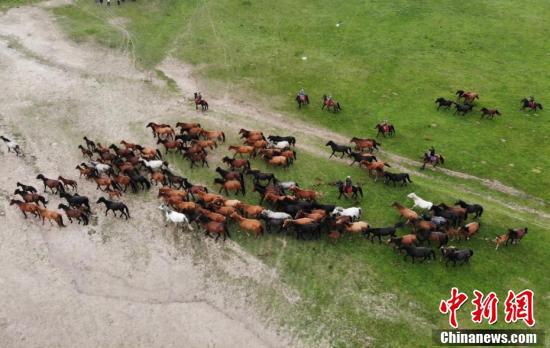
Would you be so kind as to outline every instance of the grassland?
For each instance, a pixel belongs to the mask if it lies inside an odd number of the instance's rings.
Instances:
[[[549,5],[542,2],[518,3],[508,1],[471,3],[466,13],[462,2],[348,2],[336,8],[328,1],[305,3],[299,9],[293,2],[235,1],[169,1],[140,3],[109,9],[97,7],[90,1],[54,10],[74,40],[94,40],[111,47],[128,48],[123,44],[132,41],[132,51],[143,67],[154,68],[168,53],[199,66],[204,77],[237,84],[243,91],[289,102],[270,105],[286,113],[349,135],[373,135],[373,124],[386,117],[396,124],[399,136],[383,142],[386,149],[414,159],[432,143],[449,158],[449,167],[484,177],[494,178],[548,200],[550,147],[545,146],[549,125],[544,111],[536,116],[518,112],[517,100],[529,93],[542,98],[548,83],[547,47],[543,16]],[[550,282],[545,271],[549,261],[547,221],[531,214],[515,211],[488,199],[482,186],[437,174],[434,178],[413,177],[415,193],[432,200],[451,202],[459,198],[484,204],[483,232],[466,245],[476,251],[471,265],[449,269],[437,262],[412,266],[385,245],[372,245],[361,238],[345,239],[335,246],[323,241],[304,242],[271,234],[257,241],[236,232],[232,234],[238,243],[277,269],[285,281],[300,292],[302,300],[288,317],[279,312],[278,320],[296,329],[296,333],[313,338],[329,336],[333,346],[363,346],[371,342],[378,346],[430,346],[430,328],[447,327],[446,317],[439,315],[436,307],[454,285],[470,295],[473,289],[496,292],[502,299],[508,289],[532,288],[536,294],[536,312],[539,328],[547,328],[550,319],[547,301]],[[361,170],[299,152],[300,159],[289,172],[277,171],[277,175],[326,192],[325,202],[337,201],[333,189],[325,185],[347,173],[358,179],[366,176]],[[500,120],[477,122],[477,115],[461,118],[434,111],[433,99],[440,95],[450,97],[457,88],[476,90],[482,94],[481,104],[499,107],[504,115]],[[402,201],[409,188],[394,188],[368,182],[366,198],[361,202],[367,221],[377,226],[394,224],[398,215],[388,206],[394,201]],[[298,113],[291,99],[301,85],[316,99],[325,92],[342,101],[344,112],[337,116],[321,111],[314,104]],[[532,232],[520,245],[495,252],[490,240],[508,227],[527,225]],[[168,157],[193,179],[211,183],[213,171],[193,170],[175,157]],[[112,22],[117,17],[129,18],[123,30]],[[464,328],[474,327],[467,319],[469,305],[462,311]],[[264,307],[276,313],[277,308],[266,295]],[[481,197],[462,190],[460,184],[481,192]],[[534,204],[514,199],[517,204]],[[496,327],[509,327],[501,322]]]

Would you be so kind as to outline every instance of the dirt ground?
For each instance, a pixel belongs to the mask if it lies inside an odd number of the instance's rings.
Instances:
[[[17,140],[26,156],[18,159],[1,145],[0,188],[4,199],[0,208],[0,346],[7,347],[233,347],[239,346],[254,347],[302,346],[300,342],[270,322],[270,313],[259,313],[254,305],[258,288],[274,289],[291,304],[299,299],[293,291],[282,286],[276,272],[229,241],[222,245],[197,234],[176,232],[172,227],[166,228],[153,193],[123,197],[133,217],[128,221],[103,216],[103,210],[94,204],[93,209],[97,214],[90,226],[69,225],[65,228],[41,224],[35,219],[25,220],[17,208],[8,206],[18,180],[42,188],[42,183],[35,179],[36,175],[76,177],[75,165],[83,161],[76,148],[84,134],[107,144],[124,139],[155,145],[143,126],[151,119],[169,121],[182,120],[182,110],[188,103],[167,92],[162,81],[144,82],[148,75],[135,69],[125,55],[91,46],[79,46],[67,40],[48,11],[38,7],[20,7],[0,15],[0,133]],[[79,180],[79,192],[96,200],[100,194],[90,182]],[[50,206],[56,208],[60,198],[49,194]]]

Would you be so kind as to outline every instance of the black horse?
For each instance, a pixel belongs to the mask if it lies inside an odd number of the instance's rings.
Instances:
[[[378,236],[379,242],[380,245],[382,241],[382,236],[385,236],[396,237],[395,233],[396,235],[397,227],[401,225],[397,223],[394,227],[372,228],[369,227],[364,233],[364,237],[367,238],[370,236],[371,243],[374,243],[374,238]]]
[[[468,214],[476,213],[475,214],[474,218],[480,218],[484,211],[483,207],[481,205],[477,204],[468,204],[462,200],[459,200],[454,204],[466,209]]]
[[[535,111],[538,109],[543,110],[543,108],[542,104],[538,103],[537,102],[533,100],[529,100],[525,98],[521,100],[522,106],[520,109],[521,110],[525,110],[523,109],[528,108]]]
[[[70,207],[77,207],[77,208],[83,205],[86,207],[88,212],[92,211],[91,210],[88,197],[84,196],[81,196],[77,194],[72,195],[66,192],[67,191],[62,191],[61,190],[60,195],[61,198],[65,198],[68,203]]]
[[[472,111],[473,109],[473,105],[465,103],[466,104],[460,104],[453,102],[455,105],[456,109],[454,113],[454,114],[461,113],[462,113],[463,116],[467,113]]]
[[[360,195],[362,199],[363,197],[363,191],[361,187],[357,185],[352,185],[351,188],[352,192],[351,193],[351,198],[358,200],[358,195]],[[342,181],[336,181],[335,185],[336,185],[339,191],[339,194],[338,199],[340,199],[343,195],[348,198],[348,193],[344,191],[346,190],[345,185]]]
[[[378,161],[376,156],[368,153],[353,152],[353,150],[349,155],[349,157],[354,159],[353,160],[350,164],[351,167],[354,163],[358,162],[360,166],[362,161],[372,162],[373,161]]]
[[[442,107],[444,107],[447,109],[451,109],[449,108],[453,105],[453,101],[452,100],[448,100],[442,97],[438,97],[440,98],[436,99],[435,103],[438,104],[437,110],[438,110]]]
[[[422,262],[426,260],[428,260],[433,257],[434,261],[436,259],[435,254],[435,253],[431,248],[425,247],[419,247],[403,245],[399,247],[399,250],[405,250],[407,254],[404,258],[405,261],[409,255],[412,259],[412,263],[415,263],[415,258],[422,258]]]
[[[462,261],[462,265],[467,262],[469,262],[469,260],[473,255],[474,253],[472,249],[463,249],[461,250],[454,247],[440,247],[443,259],[445,260],[445,265],[447,266],[449,262],[453,262],[454,267],[458,261]]]
[[[306,105],[309,104],[309,99],[308,95],[302,95],[298,94],[295,99],[297,103],[299,108],[301,108],[302,105]]]
[[[37,190],[32,186],[23,184],[19,182],[17,182],[16,186],[19,187],[21,187],[22,190],[26,192],[37,193]]]
[[[352,151],[350,146],[342,145],[337,144],[331,140],[324,145],[326,146],[330,146],[332,150],[332,154],[329,156],[329,160],[335,153],[342,153],[342,156],[339,158],[343,158],[345,154],[350,155]]]
[[[401,186],[403,186],[407,185],[407,180],[409,183],[413,183],[412,182],[408,173],[395,173],[385,172],[384,175],[385,179],[384,184],[388,184],[390,181],[394,183],[394,187],[399,182],[401,182]]]
[[[121,213],[120,217],[124,217],[129,220],[130,216],[128,208],[124,203],[112,201],[108,200],[103,197],[100,197],[96,203],[98,204],[100,203],[104,203],[106,207],[105,216],[106,216],[109,210],[112,210],[115,217],[116,217],[116,211],[120,211]]]
[[[142,190],[150,189],[151,187],[149,180],[142,175],[136,170],[135,169],[127,173],[130,178],[130,183],[133,193],[136,193],[138,190],[138,184],[140,185]]]
[[[256,183],[267,180],[268,185],[271,181],[275,181],[275,175],[272,173],[264,173],[259,170],[247,169],[245,172],[246,175],[251,175],[253,178],[253,182]]]

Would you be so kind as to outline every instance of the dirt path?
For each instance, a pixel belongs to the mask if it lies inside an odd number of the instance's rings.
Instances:
[[[258,314],[256,295],[259,289],[273,291],[291,306],[300,297],[281,284],[275,271],[231,242],[221,244],[192,233],[182,234],[165,227],[153,193],[124,197],[133,217],[127,222],[103,216],[103,210],[93,207],[97,215],[92,225],[85,227],[74,225],[61,229],[31,220],[27,221],[8,201],[18,180],[41,187],[35,176],[40,172],[51,178],[58,175],[77,177],[74,165],[82,160],[75,149],[83,134],[107,143],[124,138],[151,143],[150,136],[142,126],[153,116],[178,117],[181,105],[155,83],[144,83],[145,75],[134,69],[127,57],[95,47],[79,47],[67,40],[46,10],[36,7],[21,7],[0,15],[0,79],[3,91],[0,95],[0,132],[19,141],[26,154],[25,158],[16,158],[1,146],[0,188],[5,199],[0,205],[0,336],[1,345],[5,347],[150,347],[155,346],[172,347],[268,347],[302,345],[279,328],[267,325],[271,317],[269,310]],[[79,192],[96,199],[100,196],[92,184],[79,180]],[[60,200],[50,194],[50,207],[56,207]]]

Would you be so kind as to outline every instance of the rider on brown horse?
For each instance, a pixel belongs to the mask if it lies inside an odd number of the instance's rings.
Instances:
[[[433,163],[434,162],[437,160],[436,155],[435,149],[433,146],[429,149],[429,150],[428,154],[429,152],[430,159]]]

